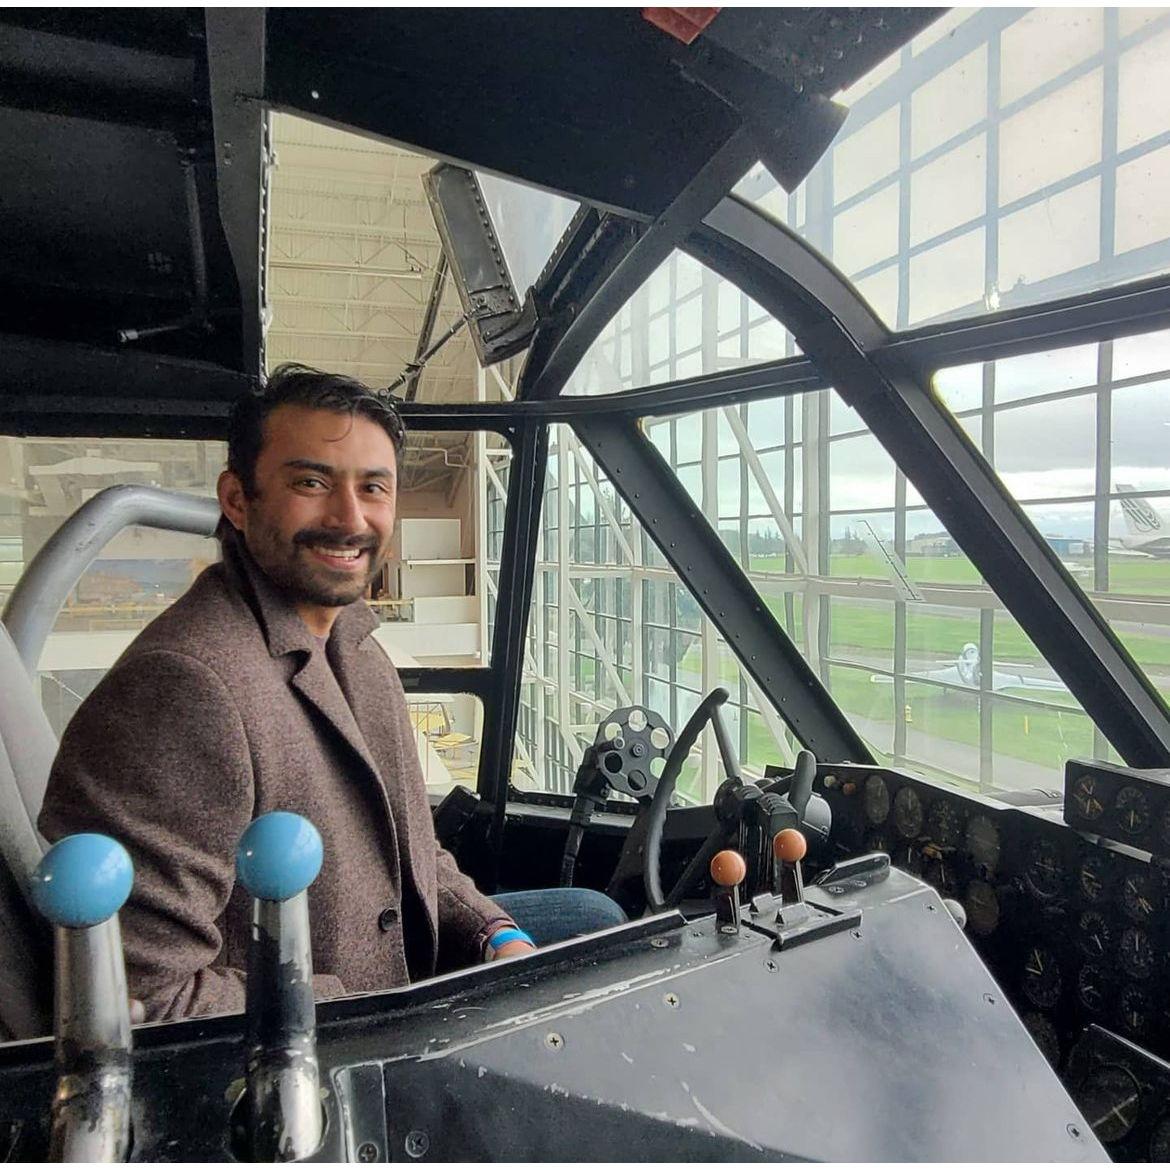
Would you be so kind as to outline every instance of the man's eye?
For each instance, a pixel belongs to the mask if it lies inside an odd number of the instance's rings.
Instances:
[[[316,488],[324,486],[324,481],[317,477],[303,477],[295,481],[295,486],[302,487]]]
[[[373,494],[389,494],[390,490],[389,486],[385,484],[376,482],[366,483],[366,490]]]

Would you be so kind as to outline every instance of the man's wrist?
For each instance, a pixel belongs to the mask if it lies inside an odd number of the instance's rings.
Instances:
[[[494,931],[485,944],[485,958],[490,962],[501,949],[512,943],[523,943],[530,947],[535,948],[535,943],[527,933],[517,927],[509,926]]]

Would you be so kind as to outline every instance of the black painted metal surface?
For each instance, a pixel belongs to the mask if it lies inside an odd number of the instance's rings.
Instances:
[[[669,914],[539,952],[531,958],[483,967],[394,992],[321,1005],[319,1052],[327,1095],[327,1131],[318,1160],[466,1160],[737,1159],[1102,1161],[1104,1151],[933,891],[900,871],[848,901],[814,891],[826,914],[861,909],[861,926],[784,948],[746,922],[737,935],[720,934],[711,916],[691,923]],[[244,1059],[240,1016],[136,1030],[135,1160],[220,1160],[228,1156],[230,1116]],[[48,1042],[0,1047],[0,1124],[23,1122],[14,1157],[43,1157],[52,1075]]]

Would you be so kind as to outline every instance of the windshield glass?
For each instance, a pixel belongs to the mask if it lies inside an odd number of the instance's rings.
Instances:
[[[570,793],[584,748],[593,743],[609,712],[641,703],[679,733],[702,697],[717,685],[727,686],[732,696],[723,709],[746,775],[760,778],[766,765],[787,763],[792,754],[786,729],[726,647],[709,620],[567,425],[554,425],[547,468],[536,569],[526,645],[520,719],[512,779],[518,789]],[[724,775],[709,727],[680,775],[678,794],[683,803],[708,803]]]
[[[833,146],[794,194],[784,193],[761,166],[754,169],[736,190],[803,235],[849,276],[887,324],[899,328],[1031,304],[1170,270],[1170,138],[1170,112],[1163,78],[1170,63],[1170,12],[1164,9],[1068,8],[954,9],[838,98],[852,110]]]
[[[1170,698],[1170,461],[1165,457],[1170,436],[1170,330],[1128,338],[943,370],[934,377],[937,392],[978,441],[1008,488],[1163,696]]]
[[[649,434],[780,622],[786,628],[839,704],[879,757],[967,789],[987,791],[1059,786],[1067,757],[1106,755],[1111,749],[1043,657],[867,429],[832,390],[646,422]]]

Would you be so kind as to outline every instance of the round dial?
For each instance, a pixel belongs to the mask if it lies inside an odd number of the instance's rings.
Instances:
[[[1093,1071],[1074,1094],[1077,1103],[1099,1140],[1107,1143],[1120,1141],[1130,1133],[1139,1114],[1140,1090],[1135,1078],[1124,1068],[1114,1065],[1104,1065]]]
[[[1078,998],[1085,1008],[1092,1012],[1101,1012],[1106,1004],[1109,988],[1109,977],[1104,967],[1093,963],[1088,963],[1083,966],[1078,974],[1077,983]]]
[[[974,879],[968,886],[964,902],[964,906],[967,912],[969,929],[975,934],[982,937],[990,936],[997,928],[1000,915],[999,899],[994,888],[986,882]]]
[[[1149,1161],[1156,1163],[1164,1163],[1170,1160],[1170,1114],[1159,1121],[1152,1132],[1149,1143]]]
[[[1127,927],[1122,934],[1119,947],[1121,966],[1127,974],[1136,979],[1144,979],[1152,972],[1155,959],[1155,953],[1149,937],[1145,931],[1135,927]]]
[[[1144,1036],[1148,1029],[1154,1005],[1151,995],[1144,987],[1132,984],[1123,988],[1120,998],[1120,1015],[1123,1026],[1135,1036]]]
[[[1054,1025],[1042,1014],[1035,1012],[1024,1014],[1022,1020],[1043,1055],[1054,1068],[1059,1065],[1061,1053],[1059,1035]]]
[[[1062,859],[1058,847],[1049,838],[1038,838],[1032,845],[1029,851],[1025,874],[1032,891],[1039,897],[1050,898],[1057,896],[1061,891],[1064,877]]]
[[[933,842],[943,848],[954,848],[962,838],[963,823],[961,812],[953,802],[945,799],[938,799],[931,808],[927,823],[928,834]]]
[[[1122,885],[1122,908],[1133,921],[1140,923],[1147,922],[1162,909],[1163,899],[1160,884],[1155,876],[1147,870],[1132,869],[1125,875]]]
[[[1082,817],[1089,821],[1096,821],[1104,814],[1105,806],[1102,791],[1103,787],[1098,777],[1085,773],[1075,781],[1072,792],[1072,799],[1075,807]]]
[[[864,811],[866,819],[871,825],[879,826],[885,822],[889,814],[891,803],[889,789],[884,778],[878,775],[871,775],[865,783],[864,796]]]
[[[1147,829],[1150,823],[1150,811],[1148,799],[1142,791],[1134,786],[1126,786],[1118,792],[1114,807],[1114,818],[1122,831],[1131,837],[1137,837]]]
[[[1112,941],[1112,930],[1106,917],[1100,911],[1088,910],[1082,913],[1078,921],[1078,944],[1083,953],[1091,959],[1101,960],[1105,958]]]
[[[1110,877],[1110,870],[1108,858],[1105,854],[1091,853],[1083,859],[1078,872],[1078,885],[1081,896],[1087,901],[1095,905],[1101,905],[1109,901]]]
[[[966,833],[966,848],[975,863],[980,866],[988,873],[994,873],[998,866],[1001,850],[1001,839],[999,830],[991,818],[979,813],[969,821]]]
[[[1035,1006],[1043,1008],[1051,1008],[1059,1001],[1062,989],[1062,979],[1058,961],[1054,953],[1043,947],[1034,947],[1028,953],[1024,962],[1022,984],[1025,995]]]
[[[903,838],[917,838],[922,834],[924,814],[921,800],[914,788],[907,785],[899,789],[893,801],[894,826]]]

